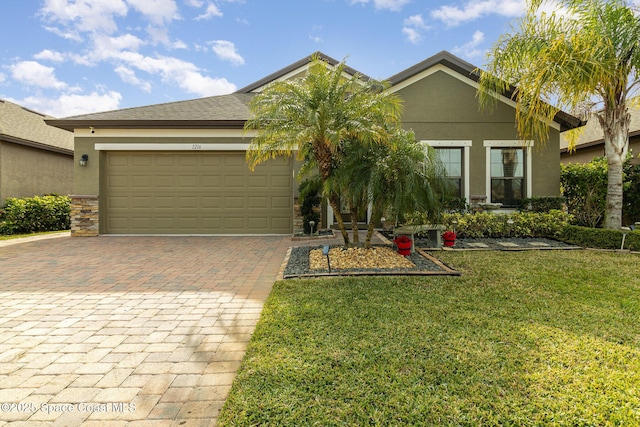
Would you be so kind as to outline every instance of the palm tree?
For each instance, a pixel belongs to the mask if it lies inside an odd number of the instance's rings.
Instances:
[[[518,132],[523,139],[534,139],[544,144],[548,139],[548,125],[561,108],[572,112],[589,100],[599,104],[596,116],[604,132],[605,151],[608,164],[608,178],[605,228],[619,228],[622,223],[623,183],[622,169],[628,150],[628,132],[630,120],[627,105],[640,81],[640,21],[630,6],[624,0],[558,0],[559,4],[564,7],[563,13],[540,13],[539,9],[544,0],[528,0],[528,13],[519,23],[519,27],[514,33],[503,35],[489,53],[489,63],[480,80],[480,99],[483,105],[496,103],[495,93],[510,94],[517,104],[516,117]],[[576,143],[574,135],[571,147]]]
[[[249,165],[252,169],[261,162],[281,156],[291,156],[295,153],[298,158],[305,161],[305,170],[316,168],[324,184],[333,176],[337,154],[347,139],[357,140],[368,146],[388,143],[388,126],[398,124],[402,110],[399,97],[386,91],[389,83],[363,79],[360,75],[347,75],[344,61],[333,67],[323,61],[319,55],[313,55],[307,74],[300,78],[272,83],[251,101],[252,118],[246,122],[245,129],[255,129],[259,133],[251,141],[246,157]],[[349,238],[339,208],[339,193],[328,185],[324,185],[323,192],[333,210],[345,243],[349,246]]]
[[[435,223],[440,212],[441,205],[450,185],[444,167],[438,159],[433,149],[422,145],[416,141],[414,133],[398,128],[391,131],[392,137],[389,144],[368,147],[353,141],[344,148],[344,155],[339,163],[334,176],[336,188],[348,188],[350,207],[352,214],[358,215],[360,210],[370,205],[372,209],[364,247],[370,247],[375,225],[387,211],[401,218],[408,213],[419,212],[424,213]]]

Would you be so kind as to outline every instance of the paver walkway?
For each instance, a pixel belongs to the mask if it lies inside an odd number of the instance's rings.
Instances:
[[[287,249],[292,243],[289,237],[136,237],[58,238],[0,246],[0,425],[51,426],[213,426],[227,395],[267,296],[279,271]]]

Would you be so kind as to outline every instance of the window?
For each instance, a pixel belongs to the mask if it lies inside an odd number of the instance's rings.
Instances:
[[[504,208],[517,208],[520,201],[531,194],[531,178],[532,174],[531,167],[531,149],[533,145],[533,141],[484,141],[487,152],[487,190],[491,203],[501,203]]]
[[[462,188],[463,160],[463,152],[462,148],[434,148],[440,160],[444,165],[448,178],[452,184],[453,192],[452,196],[460,198],[463,197]]]
[[[491,201],[494,203],[502,203],[503,207],[517,207],[519,203],[524,197],[524,150],[521,148],[492,148],[490,153],[491,169]]]
[[[470,199],[469,190],[470,189],[469,174],[471,140],[422,140],[421,142],[433,147],[439,158],[444,165],[449,179],[452,181],[455,193],[452,196],[464,198],[468,203]]]

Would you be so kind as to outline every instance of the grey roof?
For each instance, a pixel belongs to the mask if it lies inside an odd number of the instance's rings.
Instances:
[[[310,58],[316,54],[332,65],[338,65],[338,61],[320,52],[316,52],[229,95],[216,96],[198,99],[82,115],[47,121],[51,125],[69,130],[87,126],[110,128],[229,128],[238,129],[243,128],[245,121],[250,117],[249,102],[255,94],[250,93],[297,70],[309,63]],[[387,79],[394,85],[438,64],[442,64],[476,82],[480,75],[476,67],[447,52],[443,51]],[[555,119],[564,130],[583,125],[580,120],[563,112],[559,112]],[[365,80],[371,80],[369,77],[347,66],[346,71],[353,75],[358,75]]]
[[[318,55],[323,60],[333,66],[337,65],[341,62],[319,51],[318,51],[306,57],[265,77],[236,91],[236,93],[249,93],[266,85],[308,64],[314,55]],[[364,80],[371,80],[370,77],[350,67],[345,66],[345,71],[351,75],[359,75]]]
[[[604,144],[604,134],[597,118],[592,114],[583,128],[578,131],[579,133],[576,143],[576,150],[592,147]],[[629,113],[631,117],[631,120],[629,128],[629,137],[634,137],[640,135],[640,106],[629,105]],[[561,152],[568,152],[568,140],[565,134],[561,134],[560,144]]]
[[[234,94],[208,97],[204,98],[168,103],[74,116],[48,121],[51,125],[71,130],[79,126],[112,127],[203,127],[209,128],[214,127],[241,128],[250,115],[249,102],[254,95],[235,93]]]
[[[48,125],[45,121],[54,118],[25,108],[12,102],[0,99],[0,139],[14,143],[67,154],[73,154],[74,142],[73,133]]]

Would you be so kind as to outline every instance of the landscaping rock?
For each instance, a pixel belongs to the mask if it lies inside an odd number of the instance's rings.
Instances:
[[[410,260],[399,254],[389,247],[353,248],[346,249],[338,247],[335,247],[329,250],[329,256],[331,264],[331,268],[337,270],[360,269],[383,269],[406,268],[414,268],[415,264]],[[327,256],[323,254],[322,249],[315,249],[310,252],[309,257],[309,266],[311,270],[315,270],[328,269]]]

